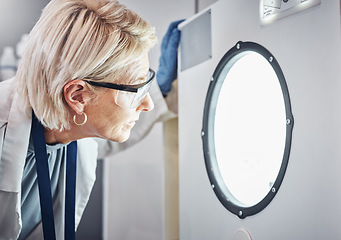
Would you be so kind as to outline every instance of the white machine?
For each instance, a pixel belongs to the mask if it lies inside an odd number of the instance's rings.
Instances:
[[[341,55],[340,0],[325,0],[309,9],[264,25],[260,23],[260,2],[253,0],[220,0],[209,8],[187,20],[181,25],[182,35],[180,54],[179,87],[179,115],[180,239],[193,240],[248,240],[253,239],[264,240],[341,239],[341,231],[339,217],[341,213],[341,152]],[[257,63],[263,61],[270,70],[269,81]],[[247,56],[254,52],[258,53],[255,64]],[[244,65],[237,69],[238,59],[244,60]],[[283,7],[291,1],[282,1]],[[232,78],[233,74],[242,76]]]

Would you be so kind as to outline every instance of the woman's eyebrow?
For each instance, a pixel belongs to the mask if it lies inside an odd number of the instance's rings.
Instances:
[[[131,82],[134,84],[136,84],[136,82],[140,83],[144,83],[142,82],[147,81],[146,77],[147,79],[149,72],[149,68],[147,72],[144,76],[137,77],[136,79]]]

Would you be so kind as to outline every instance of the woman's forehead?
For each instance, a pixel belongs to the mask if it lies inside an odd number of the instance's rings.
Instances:
[[[148,53],[145,53],[143,57],[141,59],[134,67],[136,67],[135,69],[130,76],[128,74],[128,79],[125,79],[129,82],[125,84],[134,84],[143,82],[148,76],[149,74],[149,60]]]

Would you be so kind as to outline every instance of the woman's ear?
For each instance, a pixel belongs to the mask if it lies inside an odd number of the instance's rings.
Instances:
[[[84,112],[85,106],[89,103],[92,98],[93,100],[93,94],[94,94],[88,87],[86,83],[82,80],[77,79],[69,82],[64,86],[63,91],[65,101],[66,101],[70,108],[71,108],[78,114],[80,114]]]

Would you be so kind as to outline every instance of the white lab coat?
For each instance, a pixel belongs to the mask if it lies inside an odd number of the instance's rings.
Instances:
[[[24,166],[28,147],[31,128],[31,109],[24,109],[18,103],[13,79],[0,83],[0,240],[18,239],[21,229],[21,184]],[[131,133],[131,140],[125,144],[119,144],[97,139],[83,139],[78,141],[77,176],[76,199],[76,210],[75,215],[76,227],[78,225],[88,200],[96,177],[95,173],[98,156],[102,158],[108,155],[125,148],[141,139],[150,129],[155,121],[165,118],[168,114],[167,106],[158,88],[156,82],[150,92],[155,104],[155,109],[151,112],[146,114],[142,114],[140,120]],[[54,211],[56,234],[56,239],[64,239],[64,194],[60,194],[54,205]],[[59,185],[59,193],[65,193],[65,164],[62,164],[61,178]],[[41,223],[27,239],[43,239]]]

